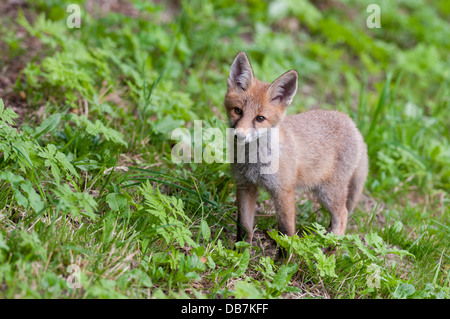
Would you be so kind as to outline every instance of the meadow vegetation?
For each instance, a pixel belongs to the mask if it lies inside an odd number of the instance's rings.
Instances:
[[[367,28],[367,2],[351,0],[330,1],[286,0],[264,1],[148,1],[140,0],[103,2],[78,0],[37,0],[3,4],[0,28],[0,297],[5,298],[450,298],[450,64],[450,4],[447,0],[372,1],[381,7],[381,28]],[[234,203],[235,186],[226,163],[173,163],[171,131],[182,126],[192,132],[194,120],[202,120],[203,128],[227,128],[223,104],[229,67],[238,51],[246,51],[257,77],[268,82],[294,67],[300,74],[299,90],[287,113],[292,114],[315,108],[336,109],[351,115],[367,141],[371,168],[362,201],[350,218],[347,235],[339,237],[325,232],[330,217],[309,195],[298,193],[297,205],[299,236],[285,237],[276,232],[276,219],[267,193],[260,192],[254,247],[242,242],[234,249],[236,210]],[[68,28],[66,7],[73,2],[81,5],[81,28]],[[276,244],[290,251],[290,258],[275,260]],[[324,254],[322,247],[336,247],[336,254]]]

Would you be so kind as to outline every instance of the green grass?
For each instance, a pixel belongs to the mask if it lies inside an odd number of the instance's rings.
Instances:
[[[317,6],[305,0],[301,6],[291,1],[189,1],[156,3],[134,0],[117,12],[103,12],[95,6],[87,12],[84,1],[29,1],[22,14],[1,16],[0,39],[8,50],[0,59],[0,69],[7,75],[13,63],[22,63],[23,71],[10,82],[15,96],[24,98],[23,104],[15,105],[16,99],[0,95],[0,292],[1,298],[450,298],[449,204],[450,170],[449,4],[445,1],[381,1],[381,29],[366,28],[366,3],[348,0]],[[235,186],[225,163],[173,163],[170,155],[176,142],[169,133],[181,126],[192,132],[195,120],[202,120],[205,129],[212,127],[227,128],[223,103],[229,67],[237,51],[247,52],[257,77],[268,82],[292,67],[300,71],[299,91],[287,113],[293,114],[315,107],[344,111],[354,119],[367,141],[371,168],[362,203],[350,218],[347,236],[339,237],[323,232],[330,219],[314,202],[299,193],[297,202],[298,220],[304,236],[287,238],[272,231],[264,238],[263,231],[276,228],[276,222],[266,193],[260,195],[257,229],[259,247],[241,243],[238,250],[234,249],[236,210],[234,203]],[[82,28],[68,29],[66,5],[76,2],[82,9]],[[293,253],[285,260],[275,261],[274,242]],[[335,245],[337,254],[327,256],[320,248]],[[35,51],[29,50],[30,40],[40,43]]]

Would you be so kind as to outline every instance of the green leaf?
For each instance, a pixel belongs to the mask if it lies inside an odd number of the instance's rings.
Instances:
[[[47,144],[46,148],[42,149],[37,155],[45,159],[46,159],[45,164],[46,166],[50,166],[53,175],[58,185],[60,182],[61,176],[61,172],[60,167],[63,168],[67,179],[71,180],[73,176],[78,177],[79,176],[74,167],[69,161],[64,153],[58,151],[55,145],[51,144]]]
[[[403,225],[401,221],[396,221],[391,228],[392,228],[393,231],[399,233],[403,230]]]
[[[176,241],[182,248],[186,243],[192,247],[196,247],[197,245],[192,238],[192,234],[187,225],[191,223],[190,218],[185,214],[183,201],[175,196],[169,196],[161,193],[158,188],[155,191],[149,181],[146,181],[139,190],[145,199],[146,212],[149,213],[149,221],[153,231],[164,238],[164,239],[168,245],[173,241]]]
[[[6,180],[10,182],[13,188],[17,188],[18,187],[20,182],[25,180],[24,179],[22,176],[13,174],[12,172],[8,171],[2,171],[4,172],[0,172],[0,179]]]
[[[43,121],[36,129],[36,130],[33,135],[34,138],[37,138],[43,135],[52,131],[56,128],[60,121],[62,116],[60,113],[57,113],[52,115]]]
[[[24,162],[29,168],[33,168],[33,164],[30,158],[30,155],[27,148],[23,147],[27,144],[19,141],[16,141],[12,143],[12,146],[17,152],[21,157],[21,158],[25,160]]]
[[[214,270],[216,268],[216,264],[213,259],[209,254],[207,257],[207,259],[209,268]]]
[[[233,295],[238,299],[246,298],[247,299],[262,299],[263,295],[261,294],[261,290],[252,283],[244,281],[237,281],[235,285],[234,290],[232,294]]]
[[[106,201],[112,210],[118,212],[124,213],[128,213],[129,211],[129,207],[127,199],[125,196],[119,193],[111,193],[106,196]]]
[[[28,202],[27,198],[23,195],[22,194],[19,189],[15,188],[13,188],[13,192],[15,197],[18,204],[25,208],[29,207],[28,206]]]
[[[18,204],[27,209],[29,204],[35,212],[40,212],[45,206],[39,194],[33,189],[32,184],[29,180],[25,180],[22,176],[16,175],[9,171],[5,171],[0,173],[0,180],[5,180],[9,181],[15,197]],[[21,188],[29,197],[24,196],[20,190]]]
[[[79,176],[74,167],[69,161],[64,153],[57,151],[55,155],[55,158],[58,162],[66,171],[66,175],[69,179],[71,176],[67,173],[70,173],[75,176],[78,177],[80,177]]]
[[[2,249],[6,251],[9,251],[10,249],[5,240],[2,233],[0,231],[0,250],[2,250]],[[0,256],[1,258],[1,254]]]
[[[180,127],[185,124],[184,120],[177,120],[172,117],[172,116],[169,115],[156,122],[157,123],[153,126],[153,130],[155,133],[166,134],[170,132],[176,128]]]
[[[384,245],[383,239],[377,234],[375,233],[370,233],[365,236],[365,240],[367,245],[373,246],[378,248]]]
[[[48,161],[45,161],[45,165],[50,166],[51,170],[52,173],[54,177],[57,184],[60,184],[61,176],[61,172],[58,166],[55,162],[50,161],[46,160]]]
[[[334,255],[332,255],[327,257],[322,251],[319,247],[316,252],[313,256],[315,257],[317,264],[317,268],[319,271],[319,275],[322,277],[337,277],[336,272],[335,274],[336,260]]]
[[[234,277],[239,277],[243,275],[247,269],[249,264],[250,258],[250,253],[249,249],[247,249],[242,253],[237,265],[238,267],[237,269],[233,274]]]
[[[56,206],[56,209],[61,211],[66,214],[71,214],[76,217],[82,215],[90,218],[94,221],[97,217],[95,214],[98,205],[94,198],[90,194],[77,192],[72,190],[68,184],[64,184],[57,189],[55,189],[55,193],[58,198],[58,202]]]
[[[15,125],[15,123],[13,119],[18,117],[18,115],[10,108],[4,108],[4,104],[2,99],[0,99],[0,120],[12,125]]]
[[[201,233],[203,238],[207,241],[209,240],[211,235],[211,231],[208,224],[207,223],[204,219],[202,219],[200,225]]]
[[[298,264],[291,264],[289,265],[282,265],[279,269],[274,278],[271,286],[279,291],[282,291],[289,282],[292,276],[298,269]]]
[[[104,125],[100,120],[96,120],[93,124],[85,115],[79,116],[75,114],[71,114],[70,119],[75,122],[77,126],[84,126],[86,131],[89,135],[96,136],[102,134],[107,141],[111,141],[118,144],[121,144],[127,147],[127,142],[125,142],[121,133],[111,128]]]
[[[43,210],[45,205],[40,196],[33,188],[31,182],[27,180],[23,183],[20,186],[23,191],[28,194],[28,200],[31,206],[35,212],[39,212]]]
[[[405,299],[411,296],[415,293],[415,288],[413,285],[405,283],[401,283],[403,284],[399,284],[393,294],[393,297],[399,299]]]

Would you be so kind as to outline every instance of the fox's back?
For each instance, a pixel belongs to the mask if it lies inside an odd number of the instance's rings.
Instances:
[[[334,145],[344,147],[356,139],[362,141],[360,133],[352,119],[344,113],[332,110],[313,110],[293,115],[286,116],[280,125],[280,127],[288,130],[294,135],[300,139],[302,143],[311,143],[311,146],[321,147],[322,146],[328,148]]]
[[[291,146],[281,145],[281,150],[285,153],[281,157],[291,158],[295,163],[298,179],[299,177],[305,186],[312,186],[327,179],[327,177],[336,174],[351,174],[358,164],[362,154],[366,151],[366,146],[360,133],[352,119],[347,115],[338,111],[318,110],[310,111],[285,117],[280,125],[280,129],[285,137],[284,141]],[[280,144],[284,144],[283,139]]]

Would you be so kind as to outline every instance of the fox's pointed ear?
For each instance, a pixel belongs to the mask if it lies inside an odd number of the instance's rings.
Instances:
[[[280,104],[284,106],[290,105],[296,93],[298,85],[298,72],[294,70],[290,70],[282,75],[270,84],[268,91],[271,102]]]
[[[239,52],[235,58],[231,66],[229,76],[227,82],[228,90],[235,88],[239,89],[243,91],[247,90],[252,84],[254,78],[253,71],[248,58],[244,52]]]

